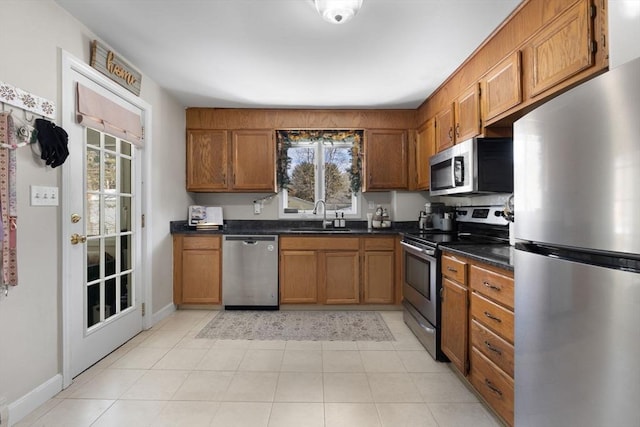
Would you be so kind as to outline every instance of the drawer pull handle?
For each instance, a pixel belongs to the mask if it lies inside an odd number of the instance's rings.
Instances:
[[[501,291],[501,287],[494,285],[484,280],[483,285],[486,287],[496,291]]]
[[[501,319],[497,317],[496,317],[490,313],[486,311],[484,311],[484,315],[488,318],[490,319],[498,322],[501,323]]]
[[[447,270],[451,272],[455,273],[459,272],[456,269],[449,266],[447,266]]]
[[[493,392],[501,397],[502,397],[503,394],[500,389],[497,388],[490,380],[486,379],[485,380],[485,385]]]
[[[502,351],[498,348],[492,345],[489,341],[485,340],[484,343],[487,349],[499,355],[502,355]]]

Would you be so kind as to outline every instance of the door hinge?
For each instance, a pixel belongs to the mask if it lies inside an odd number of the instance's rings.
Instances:
[[[596,5],[593,5],[593,3],[590,7],[590,18],[592,18],[596,17],[597,13],[597,9]]]
[[[597,42],[593,41],[590,41],[590,52],[592,53],[596,53],[597,49]]]
[[[141,312],[142,316],[145,316],[146,312],[146,304],[143,302],[141,305]]]
[[[141,217],[141,228],[144,228],[145,226],[145,214],[142,214]]]
[[[465,360],[464,366],[465,372],[465,374],[470,371],[470,365],[469,360]]]

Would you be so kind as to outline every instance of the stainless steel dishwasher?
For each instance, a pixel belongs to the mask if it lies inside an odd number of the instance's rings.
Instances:
[[[223,259],[222,280],[222,299],[225,309],[278,309],[278,235],[225,235],[223,239],[222,255]]]

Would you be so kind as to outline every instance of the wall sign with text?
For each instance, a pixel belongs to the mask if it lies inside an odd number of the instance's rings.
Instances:
[[[141,88],[142,75],[126,62],[117,56],[114,52],[104,45],[95,40],[91,42],[91,49],[90,66],[96,69],[133,93],[139,96]]]

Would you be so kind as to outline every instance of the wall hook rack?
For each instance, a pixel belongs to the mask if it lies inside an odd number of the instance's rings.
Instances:
[[[26,113],[29,112],[54,120],[56,117],[56,107],[54,102],[44,98],[35,95],[4,82],[0,81],[0,102],[17,107],[25,111],[25,119],[29,120]]]

